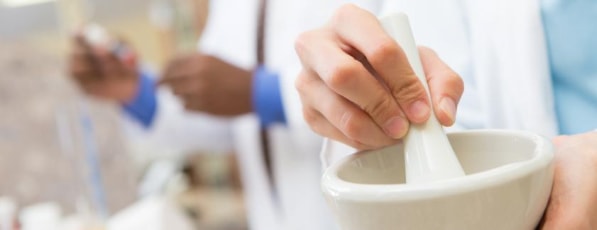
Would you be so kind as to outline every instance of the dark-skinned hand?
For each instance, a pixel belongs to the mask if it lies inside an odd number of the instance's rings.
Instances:
[[[160,81],[160,85],[164,85],[170,87],[175,95],[177,95],[184,103],[186,109],[192,111],[198,111],[221,116],[236,116],[252,112],[251,94],[252,84],[252,72],[238,67],[222,60],[216,57],[199,53],[180,56],[172,61],[167,67]]]
[[[76,35],[72,41],[72,50],[69,56],[68,66],[71,77],[84,92],[90,95],[105,99],[122,103],[129,103],[135,96],[138,89],[139,74],[136,65],[136,61],[134,55],[128,55],[123,58],[119,58],[108,47],[91,45],[84,39],[82,35]]]

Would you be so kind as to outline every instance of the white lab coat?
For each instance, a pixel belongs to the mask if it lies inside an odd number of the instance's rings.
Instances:
[[[211,154],[226,154],[231,152],[233,148],[231,119],[218,117],[206,114],[198,113],[190,113],[186,112],[180,100],[166,88],[161,88],[156,92],[158,108],[155,115],[154,120],[150,127],[142,127],[138,121],[127,115],[124,122],[125,128],[128,134],[130,147],[136,158],[142,159],[147,158],[151,159],[162,158],[178,160],[182,160],[186,155],[199,152]]]

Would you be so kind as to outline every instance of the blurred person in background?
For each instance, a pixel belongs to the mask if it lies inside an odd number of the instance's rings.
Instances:
[[[84,92],[95,97],[115,102],[121,105],[126,114],[126,127],[132,138],[157,143],[160,148],[167,149],[171,152],[184,152],[201,150],[209,152],[229,152],[232,148],[231,137],[228,120],[204,114],[195,114],[183,113],[184,108],[169,91],[155,88],[156,77],[148,68],[142,67],[135,52],[134,47],[120,40],[99,44],[90,43],[86,35],[82,32],[74,36],[69,66],[72,77]]]
[[[349,5],[340,8],[324,26],[305,33],[297,40],[296,47],[304,67],[297,81],[303,104],[305,116],[312,128],[320,134],[338,141],[329,143],[328,147],[339,155],[351,154],[358,149],[373,149],[395,143],[406,134],[410,123],[420,123],[428,118],[433,105],[438,120],[444,125],[455,125],[457,129],[478,129],[482,128],[527,130],[552,138],[556,148],[554,185],[541,229],[597,229],[597,159],[597,108],[597,33],[592,23],[597,19],[597,2],[548,0],[534,1],[456,1],[417,0],[413,1],[383,1],[381,9],[385,12],[403,11],[409,15],[417,43],[430,47],[419,49],[431,93],[431,105],[422,86],[408,65],[400,48],[383,30],[375,15],[365,9]]]
[[[141,134],[164,138],[179,148],[207,137],[214,144],[227,140],[215,140],[212,135],[215,130],[205,130],[200,123],[191,119],[179,120],[171,117],[181,116],[168,110],[176,103],[194,114],[224,117],[234,117],[234,144],[239,155],[250,229],[330,229],[333,225],[320,192],[321,167],[318,155],[322,139],[309,130],[296,106],[286,106],[287,101],[298,102],[292,82],[295,73],[300,67],[292,47],[294,37],[305,27],[298,27],[286,32],[286,24],[299,22],[284,17],[292,10],[282,3],[268,1],[267,12],[265,1],[211,1],[207,26],[199,42],[199,52],[176,57],[165,69],[162,78],[158,80],[147,72],[140,69],[134,57],[120,56],[108,47],[95,47],[79,37],[74,40],[74,51],[71,56],[71,73],[75,80],[84,91],[91,95],[118,102],[139,129]],[[342,2],[336,0],[317,16],[324,18]],[[183,140],[177,140],[167,136],[184,132]],[[306,11],[309,7],[297,1],[297,6]],[[308,28],[316,25],[322,20],[311,20]],[[172,94],[178,96],[181,102],[172,99]],[[156,92],[157,81],[162,87]],[[179,125],[172,125],[167,122],[174,122]],[[293,19],[300,15],[292,15]]]

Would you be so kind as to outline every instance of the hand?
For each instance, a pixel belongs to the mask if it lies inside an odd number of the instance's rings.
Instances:
[[[186,110],[200,111],[216,115],[231,116],[240,115],[252,112],[251,94],[252,86],[252,72],[235,66],[215,57],[198,53],[190,55],[183,56],[176,59],[169,64],[159,84],[170,86],[174,94],[183,99]]]
[[[129,55],[124,59],[120,59],[106,47],[89,45],[82,35],[78,35],[74,37],[69,62],[69,68],[70,74],[73,79],[84,92],[90,95],[109,100],[112,100],[121,103],[127,103],[134,99],[138,89],[139,74],[136,68],[136,61],[134,55]]]
[[[593,132],[571,136],[560,136],[553,140],[556,147],[554,184],[549,204],[546,211],[544,223],[542,229],[597,229],[597,132]]]
[[[338,140],[359,149],[367,149],[376,148],[395,143],[406,134],[410,123],[423,123],[430,117],[430,108],[425,90],[410,66],[402,49],[383,29],[376,17],[368,12],[352,5],[345,5],[338,10],[327,26],[301,34],[296,43],[296,49],[304,68],[295,83],[302,100],[304,118],[314,131],[324,136]],[[422,47],[419,51],[427,79],[436,116],[442,125],[450,126],[454,123],[457,104],[463,91],[463,83],[460,77],[438,58],[432,50]]]

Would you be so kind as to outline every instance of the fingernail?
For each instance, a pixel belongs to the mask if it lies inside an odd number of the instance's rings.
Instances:
[[[384,124],[384,130],[388,136],[389,136],[396,139],[401,138],[405,135],[409,124],[404,117],[396,116],[391,118]]]
[[[442,99],[439,106],[441,111],[449,118],[451,122],[454,122],[455,119],[456,109],[455,101],[450,98],[447,97]]]
[[[428,116],[430,109],[427,102],[424,100],[420,100],[416,101],[410,105],[409,110],[411,116],[413,120],[421,122],[425,120]]]

